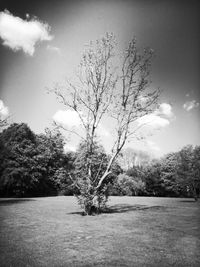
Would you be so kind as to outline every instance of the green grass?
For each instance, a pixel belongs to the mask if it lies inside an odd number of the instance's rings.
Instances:
[[[191,199],[159,198],[135,197],[112,197],[109,203],[112,212],[94,216],[81,216],[79,208],[74,197],[54,197],[50,198],[10,199],[0,199],[0,266],[15,266],[19,267],[28,266],[66,266],[154,266],[158,266],[162,267],[167,266],[200,266],[200,203],[195,202]]]

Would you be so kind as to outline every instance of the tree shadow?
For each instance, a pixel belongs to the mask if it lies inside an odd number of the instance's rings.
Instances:
[[[86,216],[86,214],[82,211],[76,211],[78,212],[74,212],[66,213],[72,215],[77,215]]]
[[[34,199],[22,199],[18,198],[20,199],[4,199],[6,200],[2,199],[0,201],[0,206],[6,206],[14,204],[21,204],[25,202],[34,201],[36,200]]]
[[[191,203],[198,202],[194,200],[196,199],[189,199],[187,200],[181,200],[178,202]]]
[[[144,210],[165,210],[166,208],[162,206],[155,206],[139,205],[140,204],[136,205],[119,204],[118,205],[114,205],[109,207],[102,212],[103,213],[124,213],[133,211]]]
[[[106,214],[123,213],[131,212],[132,211],[149,210],[153,211],[154,210],[164,211],[167,208],[163,206],[155,206],[139,205],[140,204],[136,205],[118,204],[116,205],[115,205],[108,207],[100,212],[94,215]],[[67,214],[77,215],[80,215],[85,216],[84,212],[78,211],[76,212],[71,212]]]

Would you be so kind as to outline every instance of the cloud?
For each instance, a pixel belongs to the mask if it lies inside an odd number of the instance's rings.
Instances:
[[[188,101],[183,104],[183,108],[187,111],[189,111],[193,109],[198,107],[199,106],[199,102],[195,101],[197,100],[191,100],[193,101]]]
[[[53,119],[57,124],[70,128],[74,127],[78,127],[83,124],[82,123],[80,119],[80,118],[76,112],[72,110],[68,110],[64,111],[63,110],[59,110],[54,114]],[[107,137],[111,135],[110,134],[106,128],[101,124],[100,123],[97,129],[97,134],[101,136]],[[84,117],[83,118],[84,120]]]
[[[54,114],[53,119],[56,123],[60,125],[69,127],[70,128],[76,126],[74,127],[80,126],[81,122],[81,121],[78,115],[75,111],[69,110],[64,111],[60,110],[59,110]]]
[[[168,126],[170,123],[170,119],[174,116],[171,105],[166,103],[162,103],[153,113],[145,115],[137,120],[138,126],[148,126],[152,128],[162,128]]]
[[[5,118],[9,115],[9,111],[8,107],[5,106],[2,100],[0,100],[0,117],[1,115],[4,119]]]
[[[72,110],[68,110],[64,111],[63,110],[59,110],[53,115],[53,119],[55,123],[59,125],[65,127],[67,127],[69,131],[70,130],[73,128],[77,133],[81,135],[78,131],[82,132],[82,122],[79,116],[76,112]],[[110,135],[110,133],[100,122],[96,130],[97,135],[101,137],[109,137]],[[81,115],[83,120],[87,123],[85,118],[82,113]]]
[[[170,104],[166,103],[162,103],[162,105],[161,103],[157,111],[154,112],[157,113],[157,114],[162,116],[171,117],[173,116],[172,107]]]
[[[61,54],[60,48],[59,48],[55,46],[48,45],[47,48],[47,50],[58,53],[59,54]]]
[[[163,103],[159,105],[158,109],[155,110],[154,113],[156,115],[168,117],[172,117],[173,116],[172,107],[170,104],[166,103]],[[140,96],[139,99],[138,99],[141,105],[146,104],[149,98],[145,96],[144,98],[144,96]]]
[[[50,26],[46,23],[41,22],[36,18],[29,20],[29,16],[27,13],[25,21],[19,17],[15,16],[8,12],[9,11],[0,12],[0,36],[3,41],[3,45],[4,45],[10,48],[14,51],[23,50],[25,54],[33,55],[35,51],[35,46],[37,42],[45,41],[49,41],[53,39],[53,36],[50,35]]]
[[[164,118],[161,117],[152,113],[153,114],[149,114],[142,117],[137,120],[139,126],[146,125],[146,126],[150,126],[154,128],[160,128],[168,126],[170,122],[169,121],[168,119]]]

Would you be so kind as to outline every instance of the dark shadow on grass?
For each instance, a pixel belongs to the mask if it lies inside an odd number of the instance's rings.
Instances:
[[[18,198],[20,199],[7,199],[5,200],[1,199],[0,202],[0,206],[5,206],[15,204],[21,204],[25,202],[34,201],[36,200],[34,199],[22,199]]]
[[[79,212],[81,211],[77,212],[71,212],[66,214],[77,215],[85,216],[87,215],[83,212]]]
[[[109,207],[104,211],[101,213],[124,213],[133,211],[144,210],[165,210],[165,207],[161,206],[154,206],[138,205],[140,204],[136,205],[119,204],[117,205],[116,205]]]
[[[191,200],[180,200],[180,202],[189,203],[191,203],[198,202],[193,199],[189,199]]]
[[[155,206],[137,205],[133,205],[121,204],[117,204],[119,205],[115,205],[111,206],[100,212],[100,214],[107,214],[120,213],[124,213],[133,211],[144,210],[149,210],[154,211],[152,210],[159,211],[163,211],[167,208],[163,206]],[[72,212],[68,214],[80,215],[84,216],[85,214],[82,212]],[[96,215],[98,215],[97,213]]]

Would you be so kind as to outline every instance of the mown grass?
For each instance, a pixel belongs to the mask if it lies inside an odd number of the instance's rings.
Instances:
[[[137,266],[200,266],[200,203],[196,203],[192,199],[158,198],[136,197],[112,197],[109,203],[110,211],[106,213],[95,216],[81,216],[79,208],[74,197],[53,197],[51,198],[7,199],[0,199],[0,266],[15,266],[19,267],[28,266],[102,266]]]

